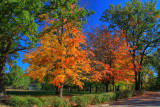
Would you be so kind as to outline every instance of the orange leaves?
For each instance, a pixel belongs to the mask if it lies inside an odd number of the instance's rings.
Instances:
[[[91,35],[93,34],[90,34],[94,41],[93,42],[92,40],[94,49],[93,51],[95,54],[93,58],[93,60],[97,60],[92,62],[94,62],[95,71],[96,70],[100,74],[102,75],[99,75],[103,81],[103,82],[108,81],[114,82],[118,81],[122,81],[126,80],[130,81],[134,80],[134,72],[132,62],[132,58],[131,58],[129,50],[131,50],[131,48],[129,48],[125,37],[127,36],[122,32],[121,31],[113,32],[110,31],[105,27],[101,28],[97,28],[93,31],[97,31],[93,33],[94,36]],[[101,30],[96,30],[99,29]]]
[[[63,84],[69,83],[67,82],[73,83],[81,87],[81,89],[83,84],[81,81],[88,78],[84,77],[91,69],[90,65],[87,58],[87,51],[83,50],[81,46],[79,45],[85,43],[85,37],[81,31],[75,27],[73,23],[77,23],[76,22],[72,22],[65,25],[64,24],[64,29],[62,35],[57,29],[58,33],[54,34],[55,29],[53,29],[53,32],[48,32],[45,36],[41,38],[40,42],[41,46],[29,53],[25,55],[25,59],[24,62],[31,64],[27,70],[28,76],[30,76],[34,78],[34,79],[38,79],[39,81],[43,81],[43,78],[47,75],[49,75],[53,78],[50,78],[50,83],[59,87]]]
[[[55,85],[59,87],[57,88],[60,88],[62,83],[63,84],[64,84],[66,77],[65,75],[59,75],[55,77],[50,83]]]

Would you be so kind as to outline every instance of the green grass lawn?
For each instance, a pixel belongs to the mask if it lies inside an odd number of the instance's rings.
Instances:
[[[56,95],[54,91],[36,91],[22,90],[10,90],[8,91],[9,90],[6,91],[8,95],[15,96],[28,96],[41,97],[45,96],[45,97],[49,96],[47,97],[52,96],[56,96]],[[77,92],[70,92],[64,91],[63,94],[64,97],[68,97],[80,95],[89,94],[101,94],[106,92],[90,92],[92,93],[88,92],[85,91],[84,93],[83,91]]]
[[[52,91],[27,91],[19,90],[21,91],[16,90],[18,91],[6,91],[7,93],[8,94],[12,96],[14,95],[15,97],[15,95],[20,96],[55,96],[55,92],[54,91],[50,92]],[[101,94],[105,92],[90,92],[92,93],[88,92],[69,92],[65,91],[67,92],[63,92],[64,96],[72,96],[76,95],[91,94]]]

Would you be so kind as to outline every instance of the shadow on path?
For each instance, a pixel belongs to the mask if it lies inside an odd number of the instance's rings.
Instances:
[[[147,92],[147,94],[145,95],[137,96],[125,99],[110,103],[110,106],[112,107],[116,106],[114,107],[129,107],[142,106],[140,107],[145,106],[151,106],[149,107],[157,106],[155,107],[159,106],[160,107],[160,92]]]

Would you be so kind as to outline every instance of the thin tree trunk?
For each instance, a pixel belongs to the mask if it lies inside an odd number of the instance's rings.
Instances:
[[[71,92],[70,85],[68,91]]]
[[[108,87],[109,89],[109,84],[108,83],[104,86],[106,86],[106,92],[110,91],[109,90]]]
[[[78,92],[80,92],[80,89],[78,85],[77,89],[78,87]]]
[[[92,85],[90,83],[90,94],[92,91]]]
[[[98,92],[98,86],[96,86],[96,92]]]
[[[113,81],[113,92],[115,92],[115,86]]]
[[[133,50],[133,53],[132,58],[133,56],[132,62],[134,66],[135,78],[135,90],[139,90],[138,83],[138,75],[136,70],[135,59],[135,50]]]
[[[141,88],[141,72],[138,72],[138,84],[137,82],[138,86],[138,90],[142,89]]]
[[[117,91],[120,91],[120,86],[118,84],[117,89]]]
[[[0,61],[0,98],[4,98],[6,94],[5,91],[5,66],[6,62],[5,58],[1,58]]]
[[[62,98],[63,92],[63,85],[62,83],[61,88],[59,88],[59,97]]]
[[[60,94],[59,93],[59,89],[56,85],[56,95]]]

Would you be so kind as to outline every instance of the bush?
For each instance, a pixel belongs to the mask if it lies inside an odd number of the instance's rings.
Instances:
[[[102,94],[103,98],[102,99],[102,103],[105,103],[110,101],[109,95],[106,93]]]
[[[11,97],[9,100],[10,105],[14,107],[23,107],[27,105],[28,103],[28,102],[25,98],[16,96],[15,97]]]
[[[138,96],[144,94],[145,94],[145,90],[136,90],[138,91],[134,91],[133,96]]]
[[[93,104],[98,104],[102,103],[103,97],[102,93],[101,95],[97,95],[94,97]]]
[[[124,91],[119,91],[117,92],[116,93],[116,100],[119,99],[120,99],[124,98],[125,94],[124,96]]]
[[[39,106],[37,107],[42,107],[42,103],[38,98],[34,97],[26,97],[26,98],[28,102],[28,106],[31,107],[35,105]]]
[[[69,101],[65,99],[62,99],[56,96],[52,98],[52,106],[57,107],[62,107],[60,106],[65,107],[69,107],[70,105]]]
[[[124,97],[127,98],[134,96],[133,95],[133,91],[131,90],[128,90],[124,91]]]
[[[93,98],[94,100],[94,95],[85,95],[81,96],[72,96],[70,100],[71,101],[76,103],[78,107],[86,106],[90,104],[92,104]]]
[[[51,106],[52,106],[52,98],[48,97],[43,97],[39,98],[43,104],[44,107]]]
[[[108,92],[107,94],[110,99],[110,101],[115,101],[116,99],[116,93],[112,92]]]

